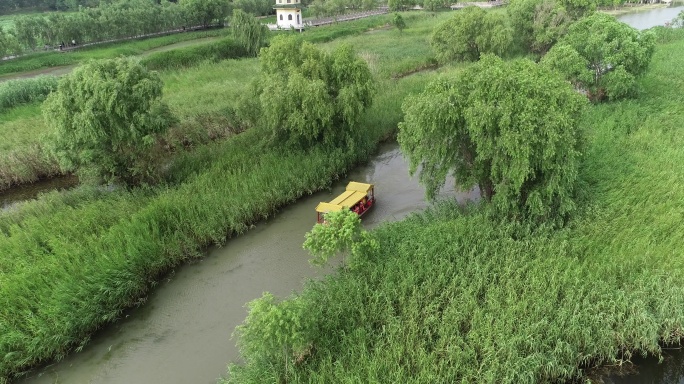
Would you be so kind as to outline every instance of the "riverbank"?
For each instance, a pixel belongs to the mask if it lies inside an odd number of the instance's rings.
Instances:
[[[670,6],[670,4],[664,3],[656,3],[654,4],[627,4],[616,7],[603,7],[599,8],[599,11],[610,15],[617,16],[632,13],[646,11],[655,9],[666,8]]]
[[[451,204],[440,206],[399,223],[388,224],[373,232],[380,249],[363,251],[357,258],[358,268],[342,270],[324,281],[310,285],[288,303],[272,310],[298,323],[281,328],[246,323],[248,327],[262,326],[259,340],[240,339],[245,366],[231,366],[228,383],[251,383],[282,380],[293,383],[403,382],[409,377],[413,383],[457,382],[502,383],[565,382],[584,379],[585,368],[606,364],[621,364],[638,354],[661,355],[661,344],[679,344],[684,333],[684,256],[680,245],[684,240],[681,202],[684,198],[684,133],[684,111],[678,92],[684,84],[684,39],[658,46],[648,74],[640,81],[640,94],[636,99],[591,106],[582,123],[588,139],[581,174],[580,212],[562,231],[535,230],[491,220],[484,211],[476,207],[464,208]],[[307,349],[296,355],[282,355],[280,345],[294,338]],[[275,346],[267,352],[261,345]]]

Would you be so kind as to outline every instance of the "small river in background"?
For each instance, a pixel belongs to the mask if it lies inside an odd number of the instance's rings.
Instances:
[[[642,30],[658,26],[663,26],[670,22],[677,17],[680,12],[684,11],[684,3],[675,3],[670,6],[642,11],[637,11],[617,16],[617,19],[637,29]]]
[[[424,198],[424,191],[416,179],[408,177],[408,167],[396,143],[382,145],[378,155],[368,164],[352,171],[346,179],[336,183],[331,191],[322,192],[303,198],[281,210],[274,218],[260,223],[243,235],[228,240],[225,246],[208,250],[203,259],[179,267],[152,290],[144,305],[126,312],[124,318],[97,334],[82,351],[71,355],[61,362],[33,372],[30,377],[19,382],[26,384],[61,383],[132,384],[164,383],[169,384],[215,384],[218,378],[226,373],[226,363],[239,361],[239,353],[231,336],[236,326],[242,323],[247,315],[245,304],[268,291],[281,298],[301,289],[304,282],[331,271],[309,266],[309,256],[302,248],[305,233],[310,231],[316,220],[315,206],[321,201],[329,201],[343,191],[348,181],[352,180],[376,184],[377,205],[363,218],[364,227],[369,228],[386,221],[398,220],[413,212],[425,209],[428,205]],[[477,190],[465,193],[454,191],[452,180],[441,195],[463,202],[480,198]]]

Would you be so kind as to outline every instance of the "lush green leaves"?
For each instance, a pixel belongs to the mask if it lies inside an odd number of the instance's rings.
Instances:
[[[561,37],[565,35],[570,24],[578,17],[568,12],[565,6],[560,2],[556,0],[513,0],[506,9],[515,32],[515,37],[518,43],[523,49],[531,52],[543,54],[551,48]]]
[[[18,41],[14,35],[5,31],[1,26],[0,29],[0,58],[1,58],[7,55],[14,54],[20,52],[20,49]]]
[[[149,72],[141,65],[125,59],[93,61],[78,68],[60,81],[57,91],[50,95],[43,106],[46,124],[54,130],[54,151],[65,168],[78,168],[82,171],[109,181],[121,181],[131,184],[153,179],[154,171],[149,150],[155,140],[155,135],[167,129],[172,120],[167,106],[161,102],[162,83],[156,73]]]
[[[406,24],[403,17],[398,13],[394,13],[392,21],[392,23],[400,32],[400,33],[406,28]]]
[[[567,79],[577,83],[582,88],[589,92],[591,99],[600,100],[604,98],[616,99],[628,96],[635,92],[636,78],[644,73],[648,67],[655,48],[655,35],[649,31],[640,32],[608,15],[601,13],[596,13],[577,22],[570,27],[568,33],[549,53],[550,59],[544,61],[544,65],[558,72]],[[578,68],[585,65],[584,73],[578,73]]]
[[[263,90],[260,98],[264,125],[273,133],[274,140],[288,142],[295,146],[308,146],[321,142],[332,145],[339,145],[358,134],[358,123],[363,111],[371,104],[374,84],[368,65],[354,53],[350,46],[342,45],[330,53],[319,50],[312,44],[289,37],[275,38],[271,46],[262,50],[260,60],[263,71],[266,75],[263,80]]]
[[[326,214],[324,223],[315,225],[311,232],[307,233],[303,247],[313,255],[312,264],[321,266],[326,264],[331,257],[339,253],[344,253],[351,252],[351,258],[346,266],[353,268],[359,255],[361,250],[367,251],[370,248],[377,249],[378,245],[369,232],[362,229],[360,217],[355,213],[349,210],[343,210]]]
[[[456,12],[453,18],[437,27],[432,37],[431,43],[439,60],[443,62],[454,61],[475,61],[479,59],[481,54],[492,53],[499,55],[505,55],[509,50],[513,34],[506,18],[502,14],[485,11],[478,7],[470,6]]]
[[[257,20],[254,16],[250,15],[239,9],[234,9],[230,24],[232,33],[237,42],[242,45],[251,56],[257,56],[261,48],[266,45],[266,41],[268,36],[268,28]]]
[[[267,292],[263,296],[248,303],[249,313],[244,323],[235,330],[240,339],[239,346],[243,354],[258,360],[280,360],[284,363],[276,369],[280,375],[286,374],[291,360],[295,361],[303,357],[310,345],[313,335],[313,320],[306,311],[307,306],[303,304],[302,299],[294,298],[278,303],[273,295]]]
[[[573,192],[579,165],[579,146],[580,136],[576,121],[584,105],[584,99],[568,85],[548,71],[527,60],[505,62],[495,56],[485,56],[480,62],[451,78],[445,78],[431,83],[422,94],[407,98],[402,107],[405,113],[405,121],[400,123],[398,141],[409,159],[411,174],[419,170],[420,181],[425,186],[428,197],[433,197],[446,180],[448,174],[453,174],[459,187],[467,189],[478,185],[483,196],[492,202],[498,213],[511,217],[527,217],[537,221],[556,220],[565,216],[574,209]]]
[[[186,22],[191,26],[197,25],[208,26],[212,24],[218,24],[222,25],[225,19],[230,12],[231,4],[228,0],[180,0],[178,5],[182,6],[185,11]]]

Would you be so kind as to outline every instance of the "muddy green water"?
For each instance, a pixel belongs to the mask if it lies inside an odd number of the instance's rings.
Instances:
[[[41,193],[49,192],[52,191],[69,189],[79,184],[78,177],[71,175],[58,177],[40,181],[34,183],[23,185],[3,191],[0,191],[0,210],[6,209],[10,209],[12,205],[18,202],[34,199]]]
[[[73,354],[62,362],[39,370],[21,382],[26,384],[51,383],[143,384],[150,383],[181,384],[193,383],[206,384],[213,383],[226,372],[226,364],[239,358],[232,332],[246,317],[245,303],[268,291],[283,298],[295,291],[300,290],[304,281],[321,276],[325,272],[309,265],[307,254],[302,248],[305,233],[311,229],[316,219],[314,208],[321,201],[327,201],[343,191],[348,180],[371,182],[376,184],[377,205],[364,218],[364,225],[371,228],[384,221],[399,219],[414,211],[427,208],[423,191],[415,178],[408,178],[406,163],[395,144],[386,144],[372,162],[351,172],[348,178],[335,184],[332,190],[304,198],[280,211],[273,219],[260,223],[243,235],[230,240],[224,247],[209,249],[202,260],[178,268],[156,287],[142,306],[127,312],[124,318],[100,332],[83,351]],[[478,191],[464,193],[446,189],[441,196],[461,201],[478,199]]]

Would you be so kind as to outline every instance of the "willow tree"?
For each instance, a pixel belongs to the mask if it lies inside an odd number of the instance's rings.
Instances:
[[[580,131],[576,122],[587,101],[567,83],[548,70],[528,60],[504,61],[492,55],[485,55],[478,63],[456,74],[433,81],[421,94],[408,97],[403,104],[404,121],[400,123],[398,139],[403,152],[409,158],[411,175],[418,171],[420,182],[425,186],[427,196],[432,199],[446,181],[448,175],[453,174],[457,185],[465,190],[478,185],[484,199],[491,202],[496,211],[505,216],[516,218],[526,217],[538,221],[562,219],[575,208],[573,194],[580,158]]]
[[[542,65],[549,67],[588,92],[591,99],[598,101],[604,99],[619,99],[633,94],[636,88],[636,79],[646,72],[655,48],[655,35],[650,31],[639,31],[617,20],[612,16],[601,13],[596,13],[571,25],[566,36],[553,47],[542,60]]]
[[[46,123],[52,130],[54,151],[62,166],[67,169],[77,169],[81,174],[113,182],[121,182],[131,185],[155,179],[154,159],[150,151],[157,135],[165,131],[173,121],[168,107],[161,101],[163,84],[157,73],[148,71],[138,63],[125,59],[114,59],[90,62],[77,68],[70,74],[61,79],[56,91],[48,97],[43,106],[43,112]]]
[[[251,56],[257,56],[260,50],[266,43],[268,32],[268,28],[262,24],[252,15],[248,14],[240,9],[234,9],[230,22],[231,31],[237,43],[243,46]]]
[[[312,44],[292,37],[283,36],[274,39],[269,47],[261,50],[260,61],[263,74],[260,101],[262,121],[272,133],[275,140],[299,147],[306,147],[319,143],[330,145],[343,145],[358,134],[359,122],[363,112],[371,103],[374,89],[374,82],[368,65],[347,45],[342,45],[329,53],[319,49]]]
[[[207,27],[213,24],[222,25],[224,20],[230,13],[232,2],[225,0],[179,0],[179,4],[183,7],[186,17],[186,21],[191,25],[200,25],[203,27]]]
[[[513,37],[513,30],[508,24],[507,18],[499,13],[489,12],[474,6],[469,6],[455,13],[453,17],[437,27],[432,35],[431,44],[438,59],[443,62],[454,61],[477,61],[481,54],[492,53],[500,56],[504,55],[509,51]]]

